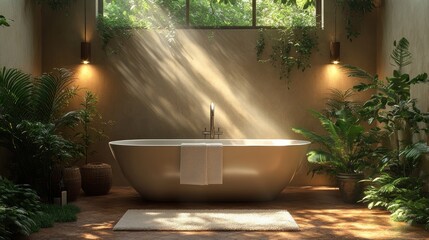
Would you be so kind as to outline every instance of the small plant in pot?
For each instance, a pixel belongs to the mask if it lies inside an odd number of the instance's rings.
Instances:
[[[82,151],[85,161],[85,165],[81,167],[82,184],[82,188],[87,195],[103,195],[109,193],[112,183],[112,170],[110,165],[102,162],[89,162],[89,156],[95,153],[89,149],[95,141],[100,140],[107,137],[102,128],[97,128],[94,123],[98,121],[100,125],[111,125],[111,122],[101,122],[102,118],[96,109],[96,105],[98,102],[97,96],[93,93],[89,91],[86,91],[84,99],[81,104],[82,108],[79,113],[82,130],[76,135],[80,139],[80,143],[82,147]]]
[[[371,162],[372,146],[374,139],[373,135],[365,130],[365,129],[360,123],[360,119],[357,113],[358,105],[348,99],[352,94],[351,89],[343,93],[337,90],[333,90],[327,104],[328,110],[324,113],[312,111],[312,115],[319,120],[326,134],[322,135],[302,128],[293,128],[293,131],[302,135],[314,143],[319,144],[320,148],[312,150],[307,153],[308,161],[316,166],[312,170],[313,174],[323,172],[337,177],[339,188],[344,202],[351,203],[355,203],[362,197],[363,187],[360,181],[364,178],[363,171]]]

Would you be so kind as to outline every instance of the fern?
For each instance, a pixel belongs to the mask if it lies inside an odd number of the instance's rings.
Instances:
[[[407,39],[405,38],[401,38],[398,43],[394,42],[394,44],[395,48],[390,56],[391,56],[391,58],[394,62],[394,66],[396,66],[399,73],[401,73],[403,68],[404,67],[412,63],[411,58],[412,60],[412,56],[409,50],[409,43]]]
[[[358,67],[346,64],[340,65],[342,66],[340,67],[348,73],[348,77],[351,77],[363,79],[367,80],[373,83],[377,83],[377,78],[364,70]]]

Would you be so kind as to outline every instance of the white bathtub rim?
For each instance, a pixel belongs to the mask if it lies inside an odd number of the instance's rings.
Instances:
[[[151,147],[156,146],[179,146],[183,143],[221,143],[225,146],[282,146],[290,146],[305,145],[309,145],[311,142],[303,140],[287,139],[126,139],[122,140],[109,141],[109,146],[134,146],[138,147],[149,146]]]

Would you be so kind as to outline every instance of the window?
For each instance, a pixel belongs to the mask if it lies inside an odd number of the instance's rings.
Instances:
[[[107,18],[128,23],[129,26],[146,28],[150,29],[172,27],[178,28],[182,27],[187,28],[245,28],[268,27],[309,26],[316,26],[316,5],[320,5],[320,0],[297,0],[295,4],[282,3],[282,0],[130,0],[126,1],[122,0],[99,0],[99,6],[100,12]],[[308,3],[312,2],[308,7],[303,7]]]

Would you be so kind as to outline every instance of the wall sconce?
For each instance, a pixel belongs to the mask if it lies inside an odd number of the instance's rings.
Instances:
[[[84,42],[81,42],[81,63],[85,64],[89,64],[91,59],[91,46],[90,42],[87,42],[86,37],[86,27],[87,23],[86,10],[86,0],[84,0]]]
[[[330,62],[334,64],[339,64],[340,62],[340,41],[339,43],[336,39],[336,18],[337,4],[335,1],[334,19],[334,41],[332,42],[330,42]]]
[[[88,64],[90,63],[91,51],[91,46],[90,42],[88,42],[84,41],[86,42],[81,42],[81,62],[84,64]]]
[[[334,41],[336,42],[330,42],[330,59],[331,63],[335,64],[339,64],[340,62],[340,42]]]

